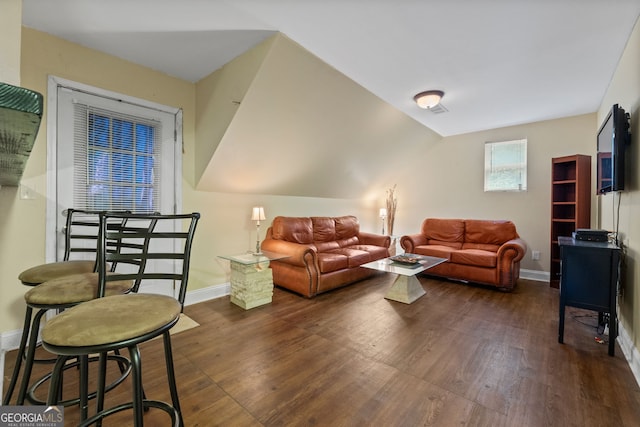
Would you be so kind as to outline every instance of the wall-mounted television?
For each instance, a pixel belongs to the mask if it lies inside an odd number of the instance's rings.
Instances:
[[[618,104],[614,104],[601,126],[597,135],[597,194],[602,194],[614,191],[619,191],[624,190],[625,180],[625,150],[627,145],[630,141],[629,122],[629,115]]]

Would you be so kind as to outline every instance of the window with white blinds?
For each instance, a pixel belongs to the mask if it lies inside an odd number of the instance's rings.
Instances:
[[[159,212],[166,215],[182,211],[182,110],[179,108],[50,75],[48,79],[47,98],[47,235],[46,254],[47,262],[60,261],[64,252],[64,227],[66,223],[65,211],[69,208],[99,210],[129,210],[138,213]]]
[[[128,210],[139,213],[160,211],[162,164],[161,123],[154,120],[99,108],[75,101],[73,108],[74,122],[73,136],[74,207],[98,210]]]

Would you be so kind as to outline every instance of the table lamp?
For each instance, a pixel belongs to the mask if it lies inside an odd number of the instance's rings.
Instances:
[[[257,232],[256,241],[256,249],[253,255],[259,256],[263,254],[260,250],[259,231],[260,225],[260,221],[266,219],[265,216],[264,209],[261,205],[257,207],[253,207],[251,220],[256,221],[256,228]]]
[[[384,236],[385,232],[385,222],[387,215],[387,209],[385,208],[380,208],[379,215],[382,221],[382,233]]]

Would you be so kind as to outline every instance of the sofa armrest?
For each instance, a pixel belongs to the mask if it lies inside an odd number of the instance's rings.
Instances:
[[[425,235],[421,234],[415,234],[411,235],[406,235],[401,237],[400,242],[401,246],[406,253],[413,253],[416,246],[424,245],[428,243]]]
[[[497,252],[497,273],[498,287],[504,290],[512,290],[515,286],[516,282],[519,277],[520,267],[519,261],[523,259],[528,247],[523,239],[517,238],[512,240],[508,241],[501,245]]]
[[[310,262],[315,265],[317,257],[315,248],[308,245],[291,242],[275,239],[265,239],[261,245],[261,250],[273,252],[280,254],[286,255],[289,257],[278,260],[278,261],[293,265],[306,266]]]
[[[520,238],[516,238],[508,241],[501,245],[497,252],[498,260],[503,259],[508,259],[510,263],[517,262],[524,258],[525,253],[526,255],[527,247],[526,242]]]
[[[364,244],[384,247],[389,248],[391,243],[391,239],[390,236],[382,235],[371,233],[363,232],[361,231],[358,235],[358,239],[360,243]]]

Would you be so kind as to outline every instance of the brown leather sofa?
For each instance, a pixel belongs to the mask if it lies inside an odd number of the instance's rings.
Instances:
[[[360,265],[389,256],[390,237],[360,231],[358,219],[354,216],[328,217],[287,217],[277,216],[267,230],[265,239],[261,244],[262,250],[288,255],[288,258],[270,262],[274,284],[310,298],[316,295],[360,280],[376,274],[375,270],[365,268]]]
[[[512,290],[516,284],[520,270],[520,262],[526,253],[527,245],[518,235],[515,225],[510,221],[473,220],[469,219],[444,219],[428,218],[423,221],[420,233],[401,237],[401,245],[406,253],[411,253],[445,258],[449,261],[425,271],[425,274],[494,286],[502,290]]]

